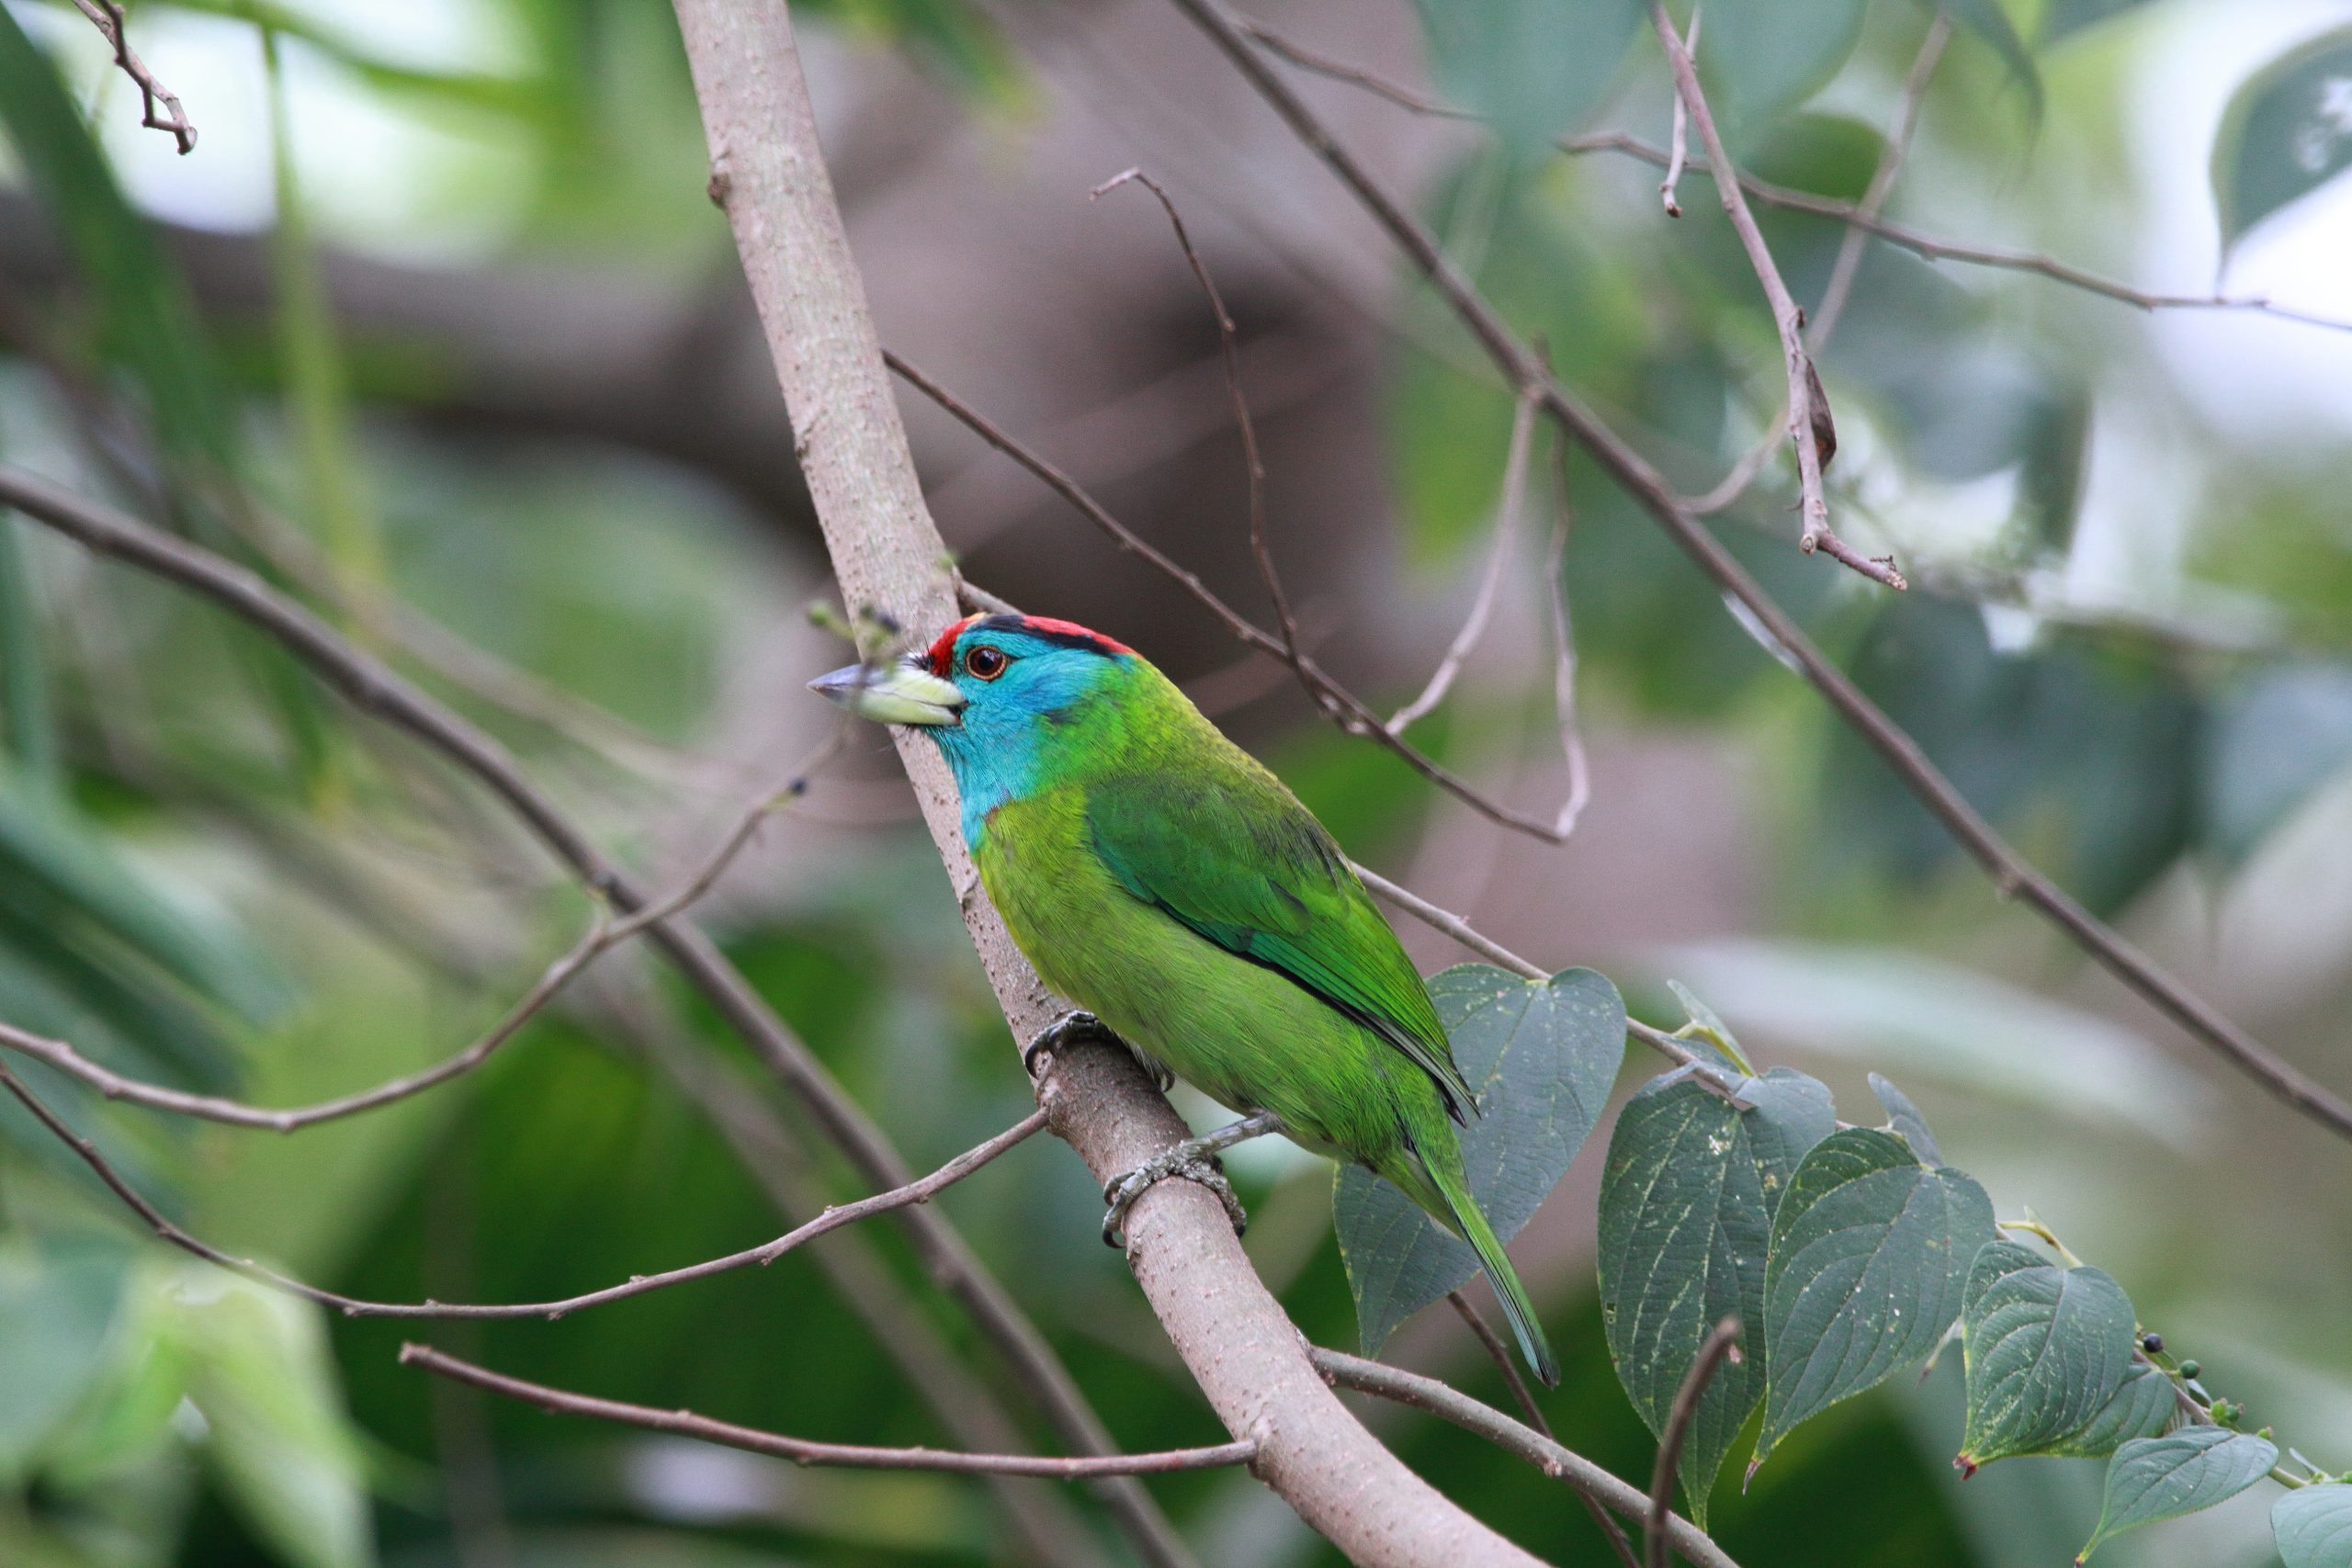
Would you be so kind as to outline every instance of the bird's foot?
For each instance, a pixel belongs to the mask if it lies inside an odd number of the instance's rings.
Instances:
[[[1034,1081],[1041,1073],[1040,1058],[1071,1044],[1090,1042],[1124,1046],[1125,1043],[1092,1013],[1074,1009],[1046,1027],[1022,1047],[1022,1066]]]
[[[1174,1177],[1193,1180],[1218,1197],[1237,1235],[1245,1234],[1249,1216],[1222,1169],[1217,1152],[1250,1138],[1282,1131],[1281,1119],[1271,1111],[1261,1111],[1207,1134],[1174,1145],[1138,1167],[1107,1181],[1102,1195],[1108,1206],[1102,1227],[1104,1244],[1124,1250],[1125,1247],[1125,1218],[1135,1202],[1157,1182]]]

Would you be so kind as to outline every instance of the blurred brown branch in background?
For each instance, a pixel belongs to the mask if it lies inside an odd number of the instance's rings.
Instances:
[[[142,99],[142,127],[165,130],[175,137],[180,155],[192,153],[198,140],[197,130],[185,112],[179,98],[164,86],[129,45],[125,7],[119,0],[74,0],[74,5],[96,28],[113,50],[115,65],[137,85]],[[158,114],[159,101],[167,113]]]

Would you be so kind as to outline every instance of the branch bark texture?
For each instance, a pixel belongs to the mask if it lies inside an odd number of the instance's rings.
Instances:
[[[728,215],[782,382],[801,466],[851,610],[875,607],[910,627],[931,629],[955,616],[956,602],[944,548],[926,510],[820,149],[786,7],[777,0],[674,0],[712,152],[711,192]],[[1252,1471],[1355,1562],[1368,1565],[1530,1564],[1536,1560],[1476,1522],[1411,1472],[1343,1407],[1314,1370],[1297,1332],[1255,1274],[1215,1198],[1193,1183],[1167,1182],[1150,1190],[1128,1217],[1130,1264],[1171,1340],[1229,1431],[1257,1445]],[[1185,1128],[1125,1054],[1080,1048],[1052,1061],[1040,1094],[1055,1128],[1102,1178],[1128,1168],[1182,1138]],[[977,886],[944,763],[930,746],[902,736],[899,748],[992,987],[1018,1039],[1035,1033],[1058,1011]]]

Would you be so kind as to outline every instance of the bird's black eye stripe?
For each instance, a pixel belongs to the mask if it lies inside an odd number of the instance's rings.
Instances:
[[[976,679],[991,682],[1001,675],[1011,660],[1001,649],[989,644],[979,644],[968,649],[963,657],[963,665],[966,671]]]

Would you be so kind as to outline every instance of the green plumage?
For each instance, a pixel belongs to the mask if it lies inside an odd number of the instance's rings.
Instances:
[[[1007,737],[987,759],[978,705],[992,694],[974,688],[969,732],[939,731],[966,795],[967,832],[983,882],[1019,945],[1051,987],[1098,1016],[1136,1048],[1229,1107],[1277,1112],[1292,1138],[1329,1156],[1359,1162],[1391,1182],[1474,1247],[1505,1306],[1524,1354],[1548,1383],[1558,1370],[1521,1282],[1467,1189],[1454,1119],[1477,1114],[1421,978],[1336,843],[1283,784],[1228,740],[1151,664],[1123,649],[1115,658],[1055,651],[1048,658],[1088,660],[1084,678],[1055,688],[1017,746]]]

